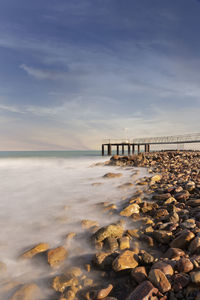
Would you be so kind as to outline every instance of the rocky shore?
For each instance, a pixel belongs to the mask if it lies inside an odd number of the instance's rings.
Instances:
[[[134,185],[134,193],[127,199],[122,200],[118,208],[115,204],[103,202],[98,204],[98,209],[102,211],[104,217],[108,219],[111,214],[118,216],[118,222],[102,227],[94,220],[82,220],[81,225],[86,234],[86,238],[92,250],[92,255],[88,257],[78,257],[73,265],[63,268],[62,264],[67,260],[70,243],[77,236],[72,232],[67,235],[65,243],[57,248],[51,249],[47,243],[38,244],[20,255],[21,260],[32,260],[39,256],[49,265],[52,276],[48,283],[55,292],[51,300],[94,300],[98,299],[111,300],[162,300],[167,299],[174,300],[179,299],[200,300],[200,152],[178,151],[164,151],[130,156],[113,156],[109,162],[110,165],[122,167],[144,167],[148,169],[149,176],[140,179],[133,184],[134,173],[130,181],[118,187],[132,189]],[[24,285],[19,283],[4,283],[4,290],[14,290],[9,300],[33,300],[42,299],[42,291],[38,284],[32,283]],[[108,173],[103,176],[108,180],[116,180],[122,175],[118,173]],[[7,267],[2,263],[0,270]]]

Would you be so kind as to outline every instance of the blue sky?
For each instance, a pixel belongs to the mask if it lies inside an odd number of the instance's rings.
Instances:
[[[124,137],[126,127],[126,133],[130,138],[200,132],[199,116],[200,112],[200,1],[196,0],[85,0],[1,0],[0,7],[0,150],[46,150],[97,149],[105,137],[119,138]]]

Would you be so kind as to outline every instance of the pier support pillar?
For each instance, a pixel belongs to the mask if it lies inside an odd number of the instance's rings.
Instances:
[[[150,144],[148,144],[148,152],[150,152]]]
[[[104,156],[104,145],[102,145],[102,156]]]
[[[133,143],[132,148],[132,154],[134,154],[135,150],[135,145]]]
[[[117,155],[119,155],[119,145],[117,145]]]
[[[140,145],[138,143],[138,155],[140,152]]]
[[[128,144],[128,155],[130,155],[130,144]]]
[[[122,143],[122,155],[124,155],[124,145]]]
[[[111,156],[112,155],[111,144],[108,144],[108,155]]]
[[[144,145],[145,149],[144,150],[146,154],[148,151],[148,145],[146,144]]]

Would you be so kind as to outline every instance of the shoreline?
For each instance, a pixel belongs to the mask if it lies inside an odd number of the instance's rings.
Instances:
[[[94,300],[98,299],[111,300],[162,300],[167,299],[174,300],[178,299],[199,300],[200,296],[200,179],[199,171],[200,167],[200,151],[163,151],[129,156],[119,156],[115,155],[109,160],[109,165],[119,166],[119,170],[104,175],[107,181],[120,177],[120,167],[145,167],[149,174],[145,177],[141,177],[133,184],[134,177],[137,172],[133,170],[133,176],[129,181],[118,187],[122,189],[129,189],[134,191],[132,195],[123,199],[116,205],[102,201],[97,207],[108,220],[110,215],[115,215],[119,221],[100,227],[96,220],[82,220],[82,227],[85,233],[85,240],[90,246],[91,251],[74,259],[73,264],[63,270],[62,264],[67,258],[70,247],[69,242],[73,241],[75,236],[72,231],[66,238],[68,244],[52,249],[45,243],[39,244],[22,254],[20,258],[33,260],[37,257],[47,260],[52,270],[52,280],[47,282],[55,291],[54,296],[44,300]],[[33,300],[45,299],[41,297],[36,283],[19,286],[9,300],[26,300]]]

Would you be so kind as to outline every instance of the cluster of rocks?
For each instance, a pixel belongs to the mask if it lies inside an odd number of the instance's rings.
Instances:
[[[110,161],[110,165],[123,166],[140,166],[147,167],[150,175],[140,179],[136,183],[138,188],[131,197],[122,201],[119,207],[111,203],[100,203],[98,207],[108,218],[111,213],[118,216],[119,222],[102,227],[94,220],[82,220],[81,225],[87,235],[88,241],[94,253],[89,263],[84,263],[65,268],[59,269],[67,258],[69,249],[64,245],[51,250],[47,243],[39,244],[22,254],[21,259],[33,259],[36,255],[44,254],[51,269],[57,268],[58,272],[52,279],[50,284],[55,293],[53,300],[158,300],[168,299],[173,300],[183,299],[192,300],[200,300],[200,157],[200,152],[174,151],[167,151],[129,156],[113,156]],[[19,287],[9,300],[38,300],[39,287],[34,283]],[[121,177],[121,173],[106,173],[103,178],[114,180]],[[73,239],[76,234],[72,232],[67,235],[67,239]],[[122,186],[132,188],[133,183],[130,182]]]

